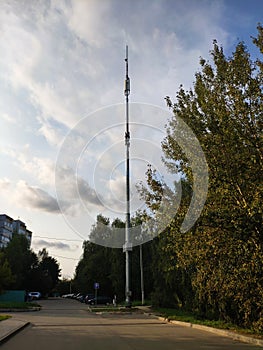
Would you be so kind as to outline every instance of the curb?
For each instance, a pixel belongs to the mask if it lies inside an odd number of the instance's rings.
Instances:
[[[21,309],[17,309],[13,308],[7,309],[9,308],[0,309],[1,314],[2,313],[6,313],[9,312],[7,313],[13,312],[17,313],[18,312],[26,312],[37,311],[41,310],[41,307],[31,307],[33,308]]]
[[[180,326],[192,328],[205,331],[226,337],[246,343],[256,345],[262,347],[263,347],[263,340],[239,334],[231,331],[220,329],[215,328],[202,325],[189,323],[187,322],[172,320],[167,319],[167,318],[156,316],[160,321],[164,321],[168,323],[178,325]]]
[[[27,322],[25,323],[20,326],[18,326],[18,327],[11,330],[3,336],[0,339],[0,345],[1,345],[11,338],[13,336],[25,328],[30,325],[30,322]]]
[[[158,316],[150,312],[144,311],[144,314],[155,318],[159,320],[160,321],[180,326],[198,329],[226,337],[246,343],[256,345],[262,347],[263,347],[263,339],[259,339],[236,333],[232,331],[221,329],[206,326],[192,323],[174,320],[170,320],[167,318]],[[143,310],[142,307],[141,310]]]

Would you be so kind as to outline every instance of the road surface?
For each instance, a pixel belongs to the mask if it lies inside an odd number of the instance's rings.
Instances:
[[[14,336],[1,346],[1,350],[29,350],[33,349],[42,350],[78,350],[82,349],[103,350],[211,350],[249,350],[260,349],[260,347],[235,341],[230,339],[207,332],[185,327],[169,324],[161,321],[153,317],[142,314],[126,313],[115,314],[109,313],[97,314],[91,313],[86,305],[74,300],[64,299],[53,299],[39,302],[44,306],[41,311],[18,313],[14,315],[17,318],[31,322],[32,324]]]

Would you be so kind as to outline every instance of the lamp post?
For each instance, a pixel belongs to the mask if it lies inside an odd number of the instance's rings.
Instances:
[[[126,300],[126,307],[131,307],[131,259],[132,245],[130,241],[130,229],[131,225],[130,220],[130,174],[129,153],[130,143],[129,120],[129,106],[130,84],[130,80],[128,74],[128,46],[126,46],[126,56],[125,60],[126,64],[126,71],[124,92],[126,105],[126,128],[125,135],[126,157],[126,214],[125,237],[125,242],[123,247],[123,251],[125,254],[126,262],[125,266],[126,274],[125,294]]]

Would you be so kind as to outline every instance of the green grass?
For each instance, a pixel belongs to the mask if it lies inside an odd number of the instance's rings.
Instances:
[[[6,320],[7,319],[11,317],[12,316],[6,315],[0,315],[0,321]]]
[[[142,306],[142,301],[140,300],[136,301],[133,301],[132,304],[133,307],[140,306]],[[144,306],[149,306],[151,305],[151,301],[149,300],[145,300],[144,303],[143,307]]]
[[[165,317],[169,320],[175,320],[192,323],[195,324],[199,324],[217,328],[228,329],[235,327],[234,325],[221,321],[215,320],[211,320],[205,319],[192,312],[188,311],[185,311],[181,309],[159,308],[154,308],[153,310],[161,316]]]
[[[22,302],[2,302],[4,301],[0,302],[0,309],[29,309],[33,307],[38,307],[41,306],[36,303]]]
[[[153,312],[158,315],[166,318],[169,320],[174,320],[196,324],[204,325],[210,327],[234,331],[242,334],[258,336],[259,338],[263,337],[263,334],[259,334],[254,332],[250,329],[241,328],[233,324],[218,320],[211,320],[205,319],[189,311],[185,311],[180,309],[160,308],[152,308]]]

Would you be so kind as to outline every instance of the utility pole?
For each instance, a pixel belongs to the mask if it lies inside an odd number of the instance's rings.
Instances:
[[[141,295],[142,305],[144,305],[144,281],[143,264],[143,257],[142,244],[140,244],[140,266],[141,282]]]
[[[125,242],[123,248],[123,252],[125,252],[126,264],[126,282],[125,289],[126,303],[126,307],[131,307],[131,260],[132,244],[130,241],[130,229],[131,225],[130,220],[130,174],[129,153],[130,143],[129,120],[129,106],[130,84],[130,80],[128,74],[128,46],[126,46],[126,56],[125,60],[126,64],[126,72],[124,92],[126,103],[126,128],[125,135],[126,157],[126,214],[125,237]]]

